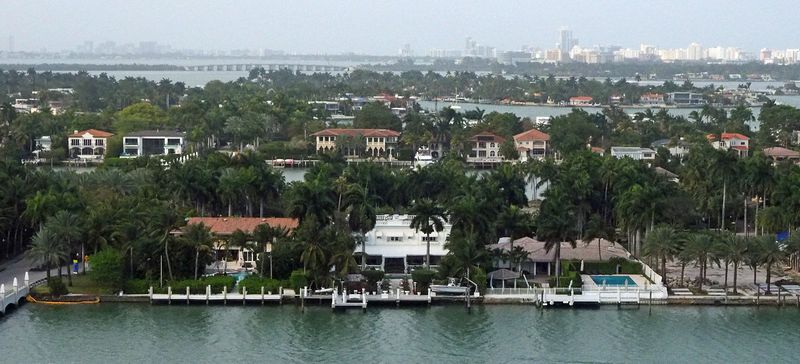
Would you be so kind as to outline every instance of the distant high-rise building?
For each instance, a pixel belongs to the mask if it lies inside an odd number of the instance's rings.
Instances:
[[[567,60],[570,58],[569,54],[574,46],[578,45],[578,40],[573,37],[573,33],[570,29],[566,27],[562,27],[559,31],[559,38],[558,47],[560,51],[561,55],[561,61]]]
[[[406,43],[408,44],[404,44],[402,48],[400,49],[399,53],[401,57],[412,57],[413,55],[413,51],[410,44]]]
[[[691,43],[687,49],[686,52],[688,61],[689,60],[695,61],[704,59],[704,51],[701,45],[697,43]]]

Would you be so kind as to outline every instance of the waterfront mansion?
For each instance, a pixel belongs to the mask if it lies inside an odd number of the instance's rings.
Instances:
[[[72,134],[68,136],[69,158],[92,159],[103,159],[106,152],[107,144],[107,139],[114,135],[108,132],[94,129],[90,129],[82,131],[76,131]]]
[[[360,241],[356,247],[354,253],[359,261],[363,249],[366,256],[366,268],[380,269],[388,273],[400,274],[409,272],[415,268],[424,266],[427,247],[426,240],[430,239],[430,263],[432,267],[437,266],[441,260],[448,252],[444,246],[453,225],[445,222],[443,231],[430,233],[429,239],[425,234],[410,227],[414,215],[377,215],[375,227],[365,235],[363,245]]]
[[[352,129],[332,128],[320,131],[312,134],[315,139],[315,149],[317,153],[327,153],[338,150],[347,158],[397,158],[396,148],[399,141],[400,133],[396,131],[385,129]]]

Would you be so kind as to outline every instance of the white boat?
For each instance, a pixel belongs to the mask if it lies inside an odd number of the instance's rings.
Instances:
[[[414,160],[414,166],[422,168],[435,162],[435,160],[432,155],[430,150],[427,146],[423,146],[418,149],[415,155]]]
[[[332,294],[333,292],[333,288],[322,288],[314,291],[314,294]]]
[[[455,278],[449,278],[449,281],[447,285],[431,285],[430,287],[432,292],[439,294],[464,294],[468,291],[469,287],[461,286],[457,284]]]

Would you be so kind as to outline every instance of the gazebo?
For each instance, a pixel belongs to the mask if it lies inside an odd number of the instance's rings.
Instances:
[[[516,285],[516,279],[520,278],[521,274],[508,269],[502,268],[488,273],[489,282],[490,284],[490,288],[494,288],[492,283],[496,280],[500,280],[502,283],[502,288],[505,288],[505,280],[515,280],[515,287]]]

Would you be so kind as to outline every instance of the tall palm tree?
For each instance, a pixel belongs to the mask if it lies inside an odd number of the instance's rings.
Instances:
[[[716,177],[722,180],[723,184],[721,214],[720,229],[725,230],[726,225],[725,222],[726,218],[725,213],[727,196],[728,182],[731,177],[732,176],[736,175],[738,169],[738,158],[730,151],[726,151],[724,152],[720,151],[715,154],[715,158],[711,167],[711,174]]]
[[[475,269],[486,257],[487,251],[477,245],[473,235],[469,233],[456,232],[450,236],[445,246],[448,250],[448,255],[455,263],[455,274],[464,274],[469,279],[471,270]]]
[[[714,255],[714,241],[710,235],[706,233],[695,233],[690,236],[687,242],[689,249],[693,254],[694,261],[697,263],[700,268],[700,275],[699,277],[700,285],[701,290],[706,278],[708,264],[712,262],[715,258]]]
[[[738,278],[738,266],[746,259],[746,255],[750,245],[748,241],[750,238],[736,236],[727,247],[727,257],[733,265],[733,293],[736,294],[738,293],[737,287],[738,283],[737,276]]]
[[[198,224],[191,224],[186,227],[184,231],[183,237],[190,245],[194,247],[195,251],[194,278],[197,281],[198,275],[199,258],[201,251],[207,253],[212,249],[213,238],[210,227],[205,226],[202,222]]]
[[[47,280],[51,278],[51,268],[60,264],[69,258],[69,252],[64,244],[61,244],[57,236],[49,229],[41,226],[32,239],[30,249],[26,252],[26,256],[32,261],[34,265],[45,267]]]
[[[376,214],[370,199],[367,189],[354,184],[348,190],[345,197],[346,205],[350,208],[347,219],[348,225],[351,231],[358,234],[361,241],[361,269],[366,269],[365,235],[375,227],[376,223]]]
[[[767,289],[766,294],[771,294],[771,270],[773,266],[784,264],[786,260],[786,255],[780,243],[775,240],[772,236],[766,236],[760,239],[762,247],[761,254],[761,261],[766,267],[766,277]]]
[[[82,234],[80,226],[80,220],[76,214],[63,210],[56,213],[45,225],[57,236],[63,239],[63,243],[67,251],[72,251],[72,243],[81,239]],[[71,269],[68,269],[68,284],[72,287]],[[81,245],[81,252],[83,252],[83,242]],[[83,261],[82,256],[80,261]],[[84,264],[84,271],[85,269],[85,262]]]
[[[577,220],[574,213],[574,207],[570,204],[571,198],[560,186],[554,186],[548,189],[547,195],[542,204],[536,223],[537,228],[536,232],[537,238],[545,241],[545,250],[548,252],[555,248],[554,261],[555,259],[555,272],[557,284],[560,284],[560,266],[561,248],[562,242],[567,242],[571,244],[573,248],[576,246],[575,239]]]
[[[250,248],[250,235],[240,229],[236,229],[231,235],[228,245],[239,249],[240,255],[244,254],[244,250]],[[225,259],[224,266],[224,270],[227,274],[227,259]],[[226,258],[228,253],[226,248]]]
[[[253,238],[258,246],[257,250],[261,252],[260,273],[264,278],[266,265],[265,261],[266,259],[266,245],[273,242],[280,238],[288,237],[288,230],[280,226],[271,226],[267,224],[261,224],[256,227],[253,232]]]
[[[643,250],[644,255],[655,259],[661,263],[662,283],[667,284],[667,277],[666,264],[667,260],[672,260],[674,256],[678,253],[679,242],[678,241],[678,235],[675,229],[670,226],[658,226],[649,233],[645,239],[645,243]]]
[[[409,212],[414,216],[410,223],[410,227],[414,229],[418,232],[423,232],[426,236],[426,268],[430,268],[430,233],[437,232],[443,231],[446,220],[444,209],[439,205],[430,199],[424,198],[414,202]]]

